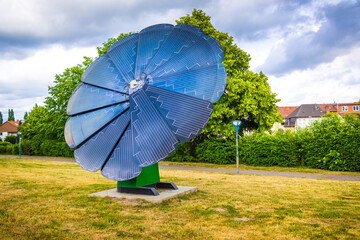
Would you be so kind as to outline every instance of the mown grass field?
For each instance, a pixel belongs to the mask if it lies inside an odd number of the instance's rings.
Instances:
[[[259,166],[252,166],[242,164],[238,165],[240,170],[254,170],[271,171],[286,172],[309,173],[316,174],[337,175],[360,176],[360,172],[335,171],[324,170],[320,169],[313,169],[306,167],[283,167],[273,166],[269,167]],[[161,161],[160,164],[163,165],[173,165],[177,166],[196,167],[211,168],[232,169],[236,169],[236,164],[224,164],[222,165],[209,163],[195,162],[179,162]],[[22,155],[23,158],[47,159],[47,158],[54,159],[63,160],[61,159],[69,160],[69,158],[59,157],[34,156]],[[11,158],[18,158],[18,155],[12,155]],[[0,159],[2,156],[0,154]]]
[[[360,183],[339,181],[257,176],[187,171],[161,170],[162,181],[172,181],[178,185],[198,187],[199,192],[166,201],[157,205],[142,201],[135,201],[94,198],[88,198],[87,194],[114,188],[117,183],[103,178],[100,173],[91,173],[83,170],[75,163],[22,159],[0,158],[0,239],[360,239]]]

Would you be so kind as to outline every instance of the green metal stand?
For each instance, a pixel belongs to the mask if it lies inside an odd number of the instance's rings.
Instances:
[[[118,181],[117,186],[117,191],[123,193],[139,194],[148,195],[160,195],[155,188],[165,189],[169,189],[178,190],[177,186],[173,183],[160,182],[159,169],[157,162],[156,164],[143,168],[142,171],[138,177],[125,181]]]
[[[160,181],[159,170],[157,162],[156,164],[146,167],[142,168],[142,171],[138,177],[125,181],[118,181],[117,186],[117,187],[121,187],[132,188],[141,187],[149,185],[154,184]]]

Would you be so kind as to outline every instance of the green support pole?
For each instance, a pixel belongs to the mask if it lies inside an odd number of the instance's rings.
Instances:
[[[160,182],[158,163],[154,164],[147,167],[142,168],[142,170],[139,176],[135,178],[125,181],[118,181],[117,186],[118,187],[128,188],[132,188],[141,187]]]

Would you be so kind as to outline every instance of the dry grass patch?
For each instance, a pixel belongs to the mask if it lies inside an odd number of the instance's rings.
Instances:
[[[0,184],[0,236],[4,239],[356,239],[360,238],[360,183],[339,181],[240,175],[184,171],[161,170],[162,181],[173,181],[178,185],[198,187],[199,191],[170,200],[157,205],[140,200],[132,201],[123,199],[117,200],[109,198],[88,198],[87,194],[114,188],[116,183],[105,178],[98,173],[91,173],[81,169],[76,163],[57,162],[21,159],[0,158],[1,179]]]
[[[242,164],[240,164],[239,167],[240,170],[256,170],[269,171],[286,172],[309,173],[316,174],[337,175],[360,176],[360,172],[355,172],[335,171],[331,171],[319,169],[313,169],[302,167],[281,167],[273,166],[269,167],[259,166],[250,166]],[[200,167],[209,168],[232,169],[236,169],[236,165],[234,164],[228,164],[224,165],[207,163],[187,162],[175,162],[161,161],[160,164],[165,165],[183,166],[188,167]]]

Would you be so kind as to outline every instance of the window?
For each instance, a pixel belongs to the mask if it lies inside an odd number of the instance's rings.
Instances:
[[[348,106],[342,106],[342,111],[345,112],[343,111],[348,111]]]
[[[353,111],[359,111],[359,106],[353,106]]]

